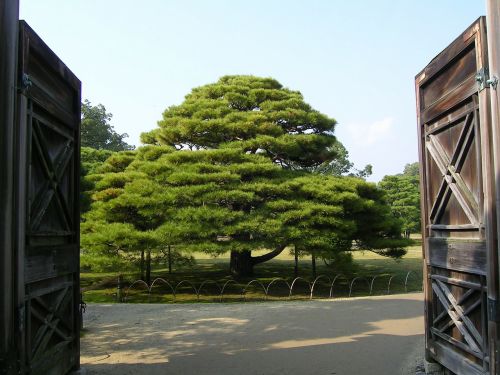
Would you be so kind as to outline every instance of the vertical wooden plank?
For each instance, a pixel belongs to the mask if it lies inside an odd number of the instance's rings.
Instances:
[[[428,165],[425,160],[425,131],[421,122],[421,100],[420,83],[425,77],[425,73],[421,73],[415,80],[417,119],[418,148],[419,154],[420,193],[421,197],[420,201],[421,209],[422,255],[426,260],[427,246],[425,239],[429,236],[430,229],[427,229],[427,222],[426,218],[428,218],[430,209],[428,199],[428,194],[426,194],[427,185],[427,178],[429,171]],[[428,268],[425,262],[423,262],[423,274],[424,294],[425,298],[424,309],[425,341],[425,357],[427,361],[433,361],[429,346],[430,338],[430,329],[427,329],[432,321],[433,309],[431,302],[432,300],[432,290],[431,281],[428,275]]]
[[[487,101],[489,95],[491,115],[491,132],[490,136],[493,164],[489,166],[492,177],[490,182],[492,198],[492,209],[494,206],[497,210],[487,213],[492,216],[491,220],[492,224],[496,230],[492,230],[490,244],[488,254],[489,268],[488,283],[488,298],[493,301],[499,301],[500,279],[499,262],[500,258],[499,254],[498,231],[500,228],[500,210],[498,207],[500,203],[500,116],[500,98],[499,87],[497,86],[483,91],[488,91],[484,96],[484,100]],[[486,0],[487,10],[487,25],[488,35],[487,46],[490,77],[500,78],[500,2],[493,0]],[[490,336],[490,348],[491,364],[494,374],[500,374],[500,356],[497,351],[500,350],[499,328],[498,326],[499,322],[489,321],[488,328]]]
[[[15,180],[16,192],[14,201],[15,209],[14,221],[16,229],[14,238],[16,279],[16,303],[18,314],[17,318],[20,322],[21,326],[16,335],[17,347],[20,348],[18,354],[21,374],[26,373],[26,367],[27,349],[25,336],[27,325],[27,316],[29,313],[25,307],[25,287],[24,274],[26,231],[26,216],[27,186],[26,182],[28,165],[27,158],[28,141],[29,135],[27,129],[27,111],[28,101],[26,97],[20,94],[17,99],[17,119],[16,149],[15,156],[17,161],[15,172],[16,182]]]
[[[74,131],[75,149],[73,161],[73,172],[75,177],[71,180],[74,185],[72,202],[74,211],[73,222],[75,234],[74,243],[76,244],[74,257],[76,258],[78,272],[74,273],[73,278],[73,306],[75,319],[73,330],[77,338],[75,352],[76,359],[75,364],[73,369],[76,370],[80,368],[80,330],[82,325],[80,311],[80,255],[80,173],[81,135],[81,88],[79,87],[73,103],[75,109],[74,114],[74,122],[76,125]]]
[[[16,324],[13,293],[14,287],[13,260],[13,240],[12,236],[13,226],[13,188],[14,142],[14,126],[15,92],[17,57],[17,41],[19,6],[18,0],[0,2],[0,135],[0,224],[0,335],[0,372],[8,374],[16,373],[16,352],[14,342]]]

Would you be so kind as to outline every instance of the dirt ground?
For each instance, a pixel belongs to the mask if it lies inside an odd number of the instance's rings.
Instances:
[[[359,298],[337,301],[326,300],[293,302],[273,302],[229,304],[90,304],[84,316],[85,334],[81,341],[82,365],[87,374],[124,375],[161,374],[194,375],[296,375],[370,375],[415,374],[415,369],[423,350],[423,294],[412,294]]]

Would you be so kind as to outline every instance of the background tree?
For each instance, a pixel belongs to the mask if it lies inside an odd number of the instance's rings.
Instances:
[[[347,150],[341,142],[337,140],[331,147],[335,151],[336,157],[332,160],[323,163],[316,167],[310,169],[311,171],[323,174],[332,175],[337,176],[348,175],[355,165],[349,160],[349,154]]]
[[[101,103],[96,106],[92,106],[90,101],[85,100],[81,107],[82,116],[81,125],[81,147],[88,147],[100,150],[103,149],[113,151],[133,150],[134,146],[127,143],[123,140],[129,136],[126,133],[120,134],[116,132],[110,122],[112,114],[106,112],[106,109]]]
[[[82,214],[86,212],[90,209],[91,199],[91,195],[95,185],[85,177],[89,174],[93,174],[97,172],[99,167],[111,156],[113,152],[108,150],[99,150],[87,147],[81,147],[81,151],[80,156],[81,160],[80,177],[80,211]]]
[[[353,169],[355,170],[350,173],[349,172],[349,176],[361,178],[365,179],[372,175],[373,171],[373,167],[371,164],[367,164],[363,169],[359,170],[360,169]]]
[[[404,168],[403,175],[410,176],[414,176],[418,177],[419,175],[419,167],[420,167],[418,162],[413,162],[415,163],[410,163],[406,164]]]
[[[421,229],[420,207],[419,168],[418,163],[412,163],[405,166],[403,174],[391,175],[384,176],[379,185],[387,194],[386,198],[390,205],[394,216],[400,219],[402,223],[402,229],[408,238],[411,233],[418,233]]]
[[[338,176],[346,176],[357,177],[365,179],[372,174],[372,165],[368,164],[361,170],[355,168],[353,163],[349,161],[349,154],[347,150],[341,142],[337,140],[331,147],[336,156],[333,160],[326,161],[319,165],[308,169],[310,171],[322,174]]]
[[[106,108],[101,104],[96,106],[92,106],[90,101],[85,100],[81,107],[82,114],[81,127],[81,154],[80,199],[80,209],[81,213],[85,213],[90,207],[90,197],[93,187],[93,182],[85,178],[87,174],[93,174],[106,159],[111,156],[112,152],[134,149],[134,146],[128,144],[123,140],[129,136],[126,133],[122,134],[117,134],[110,122],[112,114],[106,112]]]

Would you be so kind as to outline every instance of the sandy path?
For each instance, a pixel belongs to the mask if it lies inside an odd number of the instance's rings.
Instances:
[[[423,336],[423,296],[419,293],[334,301],[281,302],[235,304],[197,304],[175,305],[122,304],[116,305],[90,304],[85,315],[85,326],[88,330],[82,341],[82,365],[88,374],[125,375],[130,374],[223,375],[227,374],[250,375],[334,375],[378,375],[407,374],[422,346]]]

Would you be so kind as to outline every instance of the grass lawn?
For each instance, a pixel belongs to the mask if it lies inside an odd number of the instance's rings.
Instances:
[[[131,272],[123,273],[124,285],[122,296],[127,296],[127,302],[211,302],[220,301],[220,289],[226,284],[223,300],[227,302],[243,300],[241,291],[246,288],[244,300],[250,301],[266,299],[263,289],[275,278],[285,279],[274,281],[268,291],[268,299],[288,299],[289,288],[294,278],[294,257],[287,250],[272,260],[254,267],[254,277],[233,282],[228,270],[229,260],[228,256],[214,258],[202,253],[195,254],[196,264],[189,268],[174,269],[171,275],[166,268],[152,268],[152,279],[161,278],[167,281],[172,287],[161,281],[157,281],[149,296],[143,283],[136,283],[131,289],[127,288],[140,277],[137,273]],[[422,280],[422,260],[421,245],[409,247],[407,253],[402,259],[396,260],[380,256],[368,251],[354,251],[354,266],[347,269],[333,269],[325,265],[321,260],[317,260],[317,274],[326,276],[319,279],[314,288],[314,298],[322,298],[329,297],[332,283],[336,275],[346,275],[337,277],[333,289],[333,297],[347,297],[351,286],[352,296],[369,295],[371,286],[373,294],[382,294],[387,293],[389,281],[391,293],[421,290]],[[81,273],[81,286],[84,291],[84,301],[89,302],[113,303],[117,301],[117,273],[109,272],[107,273]],[[295,281],[292,299],[308,299],[311,291],[308,283],[313,281],[310,256],[299,259],[299,275],[302,279]],[[407,288],[405,290],[405,279],[409,271],[413,271],[408,278]],[[255,279],[261,283],[254,282],[247,287],[248,282]],[[199,291],[198,297],[196,291],[205,280],[203,286]],[[176,288],[176,294],[174,299],[172,288]],[[377,276],[372,287],[373,276]]]

